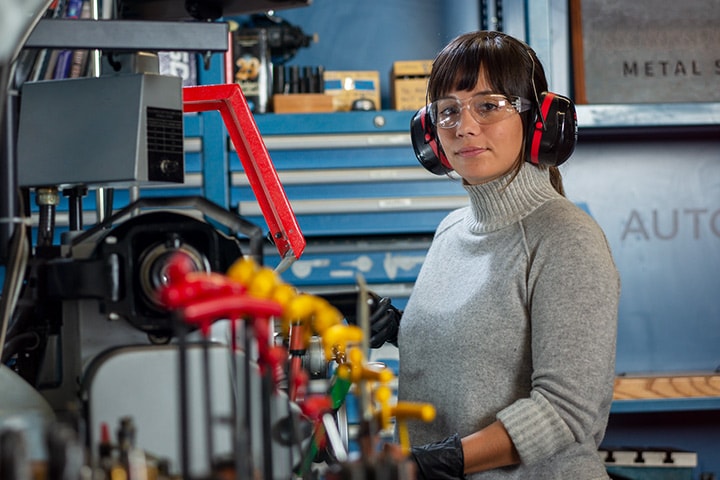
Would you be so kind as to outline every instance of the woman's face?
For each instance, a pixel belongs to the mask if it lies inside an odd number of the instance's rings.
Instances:
[[[519,158],[523,144],[523,126],[520,114],[512,115],[496,123],[481,125],[471,115],[469,109],[463,107],[458,125],[449,129],[437,128],[438,137],[449,162],[455,171],[470,185],[483,184],[498,178],[511,171]],[[447,96],[456,98],[463,101],[478,93],[493,93],[482,71],[478,81],[473,91],[450,91]]]

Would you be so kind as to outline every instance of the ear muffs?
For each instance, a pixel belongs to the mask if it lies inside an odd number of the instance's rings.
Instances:
[[[536,165],[558,166],[565,162],[573,153],[577,140],[578,131],[576,110],[572,101],[568,98],[552,92],[543,92],[539,97],[539,112],[536,112],[534,120],[528,123],[528,132],[526,140],[526,160]]]
[[[436,129],[430,118],[426,107],[423,107],[415,113],[411,120],[410,130],[412,143],[415,154],[420,163],[428,170],[432,173],[438,175],[445,175],[453,170],[440,144],[437,140]]]
[[[558,166],[566,161],[573,153],[577,140],[577,117],[574,104],[569,98],[550,92],[545,92],[539,95],[539,112],[537,108],[528,126],[525,147],[526,161],[537,165]],[[425,168],[436,175],[444,175],[453,170],[437,138],[436,130],[427,112],[427,107],[423,107],[415,113],[411,121],[411,140],[416,157]]]

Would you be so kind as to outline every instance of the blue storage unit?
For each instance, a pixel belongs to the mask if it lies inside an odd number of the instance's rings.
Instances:
[[[415,159],[410,142],[409,127],[412,112],[381,111],[377,112],[346,112],[329,114],[257,115],[257,123],[303,231],[306,237],[430,233],[448,210],[468,203],[459,181],[448,182],[425,172]],[[234,157],[231,161],[232,180],[231,203],[238,206],[241,213],[252,219],[259,213],[247,183]]]
[[[286,282],[313,292],[354,289],[357,274],[361,274],[374,290],[381,294],[391,296],[400,307],[404,306],[436,225],[449,210],[467,204],[467,198],[459,181],[435,176],[424,170],[416,160],[410,142],[409,125],[412,112],[398,111],[346,112],[331,114],[256,115],[256,121],[308,244],[304,255],[281,275]],[[236,154],[230,149],[231,188],[230,196],[232,208],[253,222],[267,228]],[[280,260],[275,252],[269,250],[265,262],[274,266]]]

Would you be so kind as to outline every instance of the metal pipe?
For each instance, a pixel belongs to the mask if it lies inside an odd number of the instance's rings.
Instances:
[[[204,382],[205,422],[206,444],[206,449],[208,461],[209,471],[213,472],[214,452],[213,429],[213,414],[212,405],[210,356],[209,351],[210,343],[210,339],[207,335],[202,339],[203,371]]]

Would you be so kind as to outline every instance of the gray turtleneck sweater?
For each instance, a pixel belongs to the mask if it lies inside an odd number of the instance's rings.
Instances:
[[[500,419],[520,454],[521,464],[471,475],[471,479],[567,479],[578,480],[608,478],[597,451],[604,434],[613,393],[619,278],[606,238],[594,219],[552,188],[548,172],[526,163],[516,178],[506,187],[508,176],[482,185],[466,186],[471,205],[450,213],[439,225],[402,318],[399,336],[399,400],[433,403],[438,413],[433,423],[409,422],[410,440],[415,445],[438,441],[456,432],[463,437]]]

